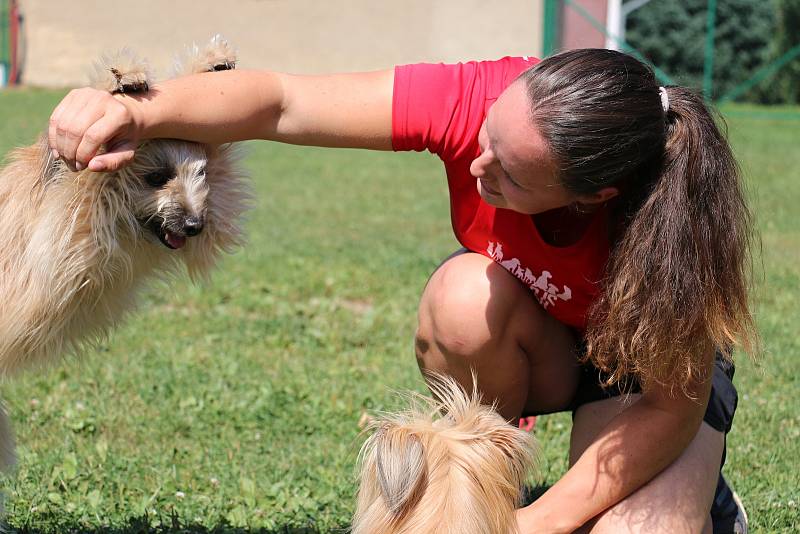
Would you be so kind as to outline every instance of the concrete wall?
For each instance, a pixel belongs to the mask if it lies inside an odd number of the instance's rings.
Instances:
[[[497,58],[506,55],[539,55],[541,51],[542,0],[366,0],[128,0],[20,0],[26,38],[26,59],[24,65],[23,84],[52,87],[85,85],[91,62],[101,54],[128,45],[150,61],[158,76],[167,73],[174,56],[185,44],[204,41],[215,33],[222,33],[239,50],[239,63],[242,68],[262,68],[299,73],[314,73],[379,69],[398,64],[421,61],[450,61]]]
[[[578,48],[605,48],[605,34],[593,25],[578,11],[571,6],[562,6],[560,45],[559,49],[564,50]],[[580,6],[599,23],[603,26],[606,26],[607,8],[607,0],[577,0],[576,3]]]

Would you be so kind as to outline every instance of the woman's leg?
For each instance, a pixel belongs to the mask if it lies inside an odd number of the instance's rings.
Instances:
[[[422,295],[419,311],[419,325],[415,341],[417,359],[421,370],[438,372],[452,376],[469,391],[472,386],[471,370],[475,371],[485,402],[497,401],[500,413],[509,420],[517,419],[523,412],[546,412],[564,409],[573,397],[579,379],[574,338],[569,329],[546,313],[528,288],[490,259],[475,253],[464,253],[450,257],[433,273]]]
[[[585,526],[582,532],[603,533],[711,533],[710,510],[716,487],[724,445],[724,434],[703,422],[697,434],[679,458],[647,484]],[[593,441],[601,430],[613,417],[638,399],[640,395],[615,397],[586,404],[577,409],[574,417],[570,450],[570,466],[574,463]]]

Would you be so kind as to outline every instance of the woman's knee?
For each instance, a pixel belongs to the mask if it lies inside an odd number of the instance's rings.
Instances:
[[[415,343],[418,358],[425,359],[427,355],[440,353],[449,357],[461,359],[466,364],[479,365],[481,358],[504,344],[510,334],[509,325],[518,298],[525,288],[504,270],[489,259],[476,254],[463,254],[449,259],[433,273],[422,295],[419,310],[419,322]]]

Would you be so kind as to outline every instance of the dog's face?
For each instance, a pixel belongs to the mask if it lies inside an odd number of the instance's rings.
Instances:
[[[95,218],[94,231],[97,235],[95,241],[113,250],[151,267],[159,260],[173,261],[179,259],[186,264],[191,276],[205,276],[220,251],[231,252],[241,241],[241,214],[250,204],[250,193],[241,173],[236,152],[230,145],[214,146],[172,139],[153,139],[140,144],[131,164],[99,181],[105,213]],[[114,94],[121,93],[139,95],[148,94],[153,84],[152,76],[146,63],[129,49],[123,49],[114,55],[102,57],[95,65],[94,87]],[[175,66],[175,75],[179,76],[228,70],[235,68],[236,60],[234,49],[218,34],[203,48],[192,46]],[[121,240],[109,228],[113,220],[133,239]],[[138,254],[140,243],[146,244],[148,254]]]
[[[145,236],[152,242],[171,249],[182,249],[188,240],[200,235],[208,222],[208,205],[209,185],[207,180],[208,164],[208,155],[203,145],[175,140],[148,141],[140,147],[132,164],[120,172],[120,178],[126,181],[135,217],[145,231]]]

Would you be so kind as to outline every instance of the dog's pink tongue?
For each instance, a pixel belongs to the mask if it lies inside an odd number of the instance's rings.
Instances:
[[[165,236],[166,241],[175,249],[181,248],[185,245],[186,241],[186,237],[182,236],[174,235],[170,233],[166,233]]]

